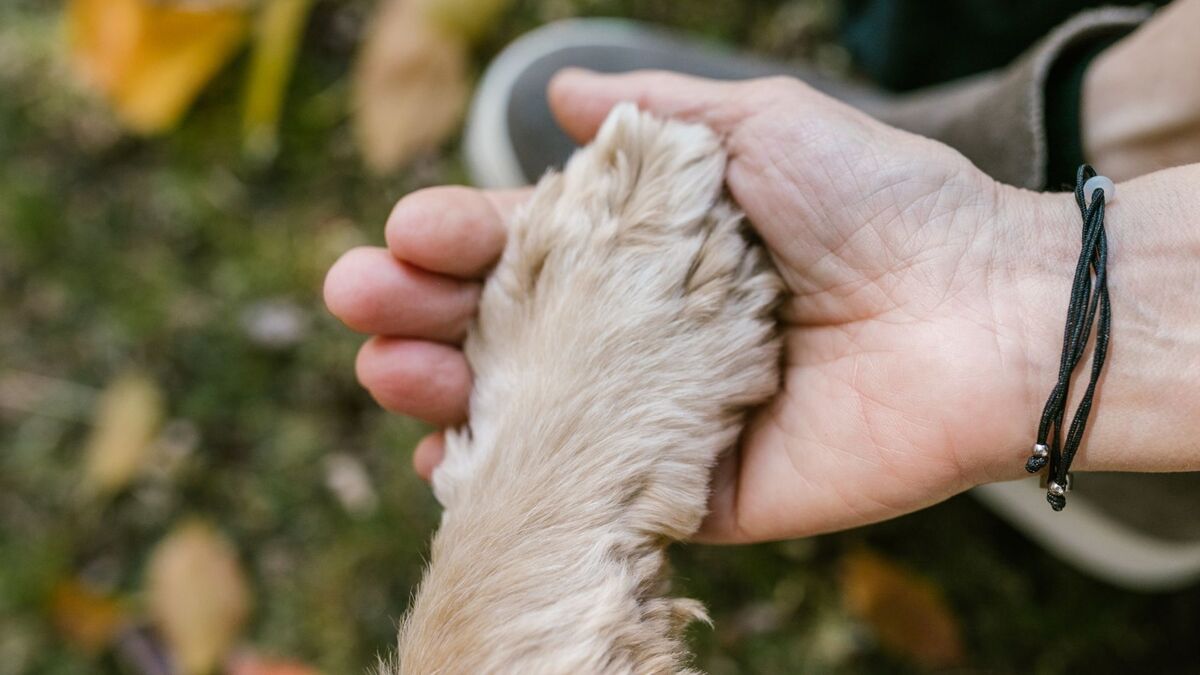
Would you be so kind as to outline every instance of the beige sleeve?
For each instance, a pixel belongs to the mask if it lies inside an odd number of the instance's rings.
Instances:
[[[1007,68],[908,94],[883,103],[858,102],[864,109],[887,123],[943,142],[957,149],[981,169],[1001,182],[1031,189],[1042,189],[1046,181],[1047,145],[1045,111],[1045,85],[1050,68],[1064,51],[1079,42],[1119,31],[1126,31],[1146,20],[1152,12],[1142,8],[1104,8],[1079,14],[1053,31]]]

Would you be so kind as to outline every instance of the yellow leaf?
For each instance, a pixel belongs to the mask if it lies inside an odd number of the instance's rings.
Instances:
[[[226,671],[226,675],[320,675],[317,670],[305,664],[295,661],[267,658],[251,652],[246,652],[232,659]]]
[[[438,25],[415,0],[386,0],[378,10],[355,68],[354,81],[354,121],[357,140],[368,166],[377,173],[387,173],[400,167],[418,153],[435,148],[458,128],[469,92],[467,81],[467,48],[464,41]]]
[[[267,0],[258,17],[255,41],[243,108],[243,147],[247,154],[256,160],[265,161],[274,157],[278,143],[278,128],[287,84],[292,74],[298,48],[313,0]]]
[[[180,526],[157,545],[148,563],[146,592],[149,612],[184,675],[208,675],[226,655],[239,635],[250,611],[250,597],[247,583],[231,543],[206,522],[194,521]]]
[[[80,76],[107,97],[123,122],[136,132],[147,134],[157,133],[173,127],[204,86],[233,55],[245,38],[248,24],[247,10],[242,2],[214,1],[205,3],[152,0],[71,0],[67,10],[67,22],[73,63]]]
[[[872,627],[881,646],[888,652],[927,668],[944,668],[962,665],[965,653],[958,621],[937,587],[926,579],[870,551],[861,550],[846,555],[841,562],[841,590],[848,612]]]
[[[478,39],[499,19],[501,14],[512,5],[512,0],[419,0],[436,23],[454,34],[472,42]]]
[[[120,602],[114,598],[94,591],[75,580],[64,580],[55,585],[50,598],[50,614],[55,626],[67,641],[90,653],[98,653],[111,643],[117,632],[129,618]]]
[[[162,421],[164,404],[157,384],[143,375],[130,373],[116,378],[102,393],[97,403],[94,420],[94,427],[85,447],[84,488],[93,493],[108,494],[121,490],[143,467],[150,454],[153,440]]]

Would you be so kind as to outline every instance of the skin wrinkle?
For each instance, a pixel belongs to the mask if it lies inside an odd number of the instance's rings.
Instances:
[[[959,271],[962,267],[962,262],[970,253],[970,246],[962,246],[960,255],[956,264],[946,292],[947,294],[953,291],[954,287],[959,285],[956,281]],[[926,198],[930,196],[934,197],[935,203],[931,205],[929,216],[931,220],[938,211],[938,206],[941,202],[942,197],[944,191],[936,191],[928,193],[918,200],[918,204]],[[947,237],[955,230],[953,223],[946,230]],[[944,214],[954,215],[954,209],[947,209]],[[918,263],[913,263],[913,267],[920,267]],[[957,246],[948,246],[952,248]],[[960,287],[959,292],[962,292]]]
[[[948,452],[954,466],[957,481],[959,485],[965,488],[974,484],[962,456],[963,451],[961,445],[955,440],[955,435],[950,432],[943,420],[939,422],[943,436],[946,440]]]
[[[857,193],[862,191],[862,179],[851,162],[850,152],[838,153],[837,157],[842,164],[844,173],[854,185],[854,191]],[[841,207],[848,209],[852,208],[848,195],[840,190],[837,194]],[[830,181],[835,180],[828,165],[823,161],[821,165]]]
[[[897,284],[900,280],[899,272],[904,270],[893,270],[887,265],[871,265],[856,269],[847,264],[845,252],[852,246],[863,246],[873,250],[886,249],[889,245],[889,240],[877,229],[866,223],[860,226],[853,229],[843,242],[830,250],[821,260],[832,258],[841,263],[843,267],[852,270],[852,276],[861,276],[864,281],[871,282],[887,298],[893,300],[891,287],[885,287],[883,279],[893,279]],[[857,239],[870,235],[876,238],[875,246],[861,244]]]
[[[786,152],[783,145],[770,144],[764,147],[761,153],[764,157],[767,169],[761,172],[763,180],[772,181],[784,181],[790,184],[797,184],[796,170],[792,166],[793,158],[790,152]],[[826,213],[828,205],[820,202],[820,195],[815,192],[810,193],[805,191],[799,191],[791,197],[801,199],[801,209],[806,217],[798,219],[812,230],[812,225],[822,223],[823,219],[816,214]],[[815,205],[810,202],[811,197],[815,197],[819,200]],[[749,189],[756,189],[757,185],[752,185]],[[832,228],[821,228],[827,230]]]
[[[1032,359],[1026,354],[1022,354],[1016,360],[1021,366],[1028,420],[1036,420],[1040,412],[1040,391],[1047,386],[1041,379],[1041,371],[1034,367]],[[1018,334],[1014,341],[1016,345],[1024,345],[1026,350],[1038,348],[1030,331],[1033,323],[1020,315],[1030,316],[1029,308],[1022,309],[1020,292],[1015,292],[1013,298],[1016,315],[1001,325],[1015,326]],[[981,466],[989,479],[1017,477],[1017,471],[1006,461],[997,466],[996,462],[983,462]],[[1000,268],[1006,272],[1008,287],[1017,290],[1020,277],[1017,265],[1004,265]],[[1046,251],[1044,247],[1038,246],[1027,237],[1022,237],[1021,245],[1008,249],[1022,251]],[[1023,235],[1033,229],[992,227],[993,230],[1011,236],[1015,233]],[[1044,219],[1033,217],[1019,217],[1014,220],[1019,223],[1027,223]],[[1044,274],[1044,270],[1053,268],[1051,263],[1044,266],[1035,265],[1034,274]],[[1011,202],[1006,197],[994,200],[1006,207]],[[1008,306],[1008,302],[998,306]],[[997,246],[997,250],[1004,250]]]
[[[835,311],[853,303],[854,296],[876,289],[870,280],[859,278],[853,278],[830,286],[827,292],[818,292],[802,295],[793,295],[790,299],[790,304],[796,308],[790,323],[798,328],[820,328],[848,323],[861,323],[874,319],[877,315],[869,309],[874,303],[861,303],[865,306],[859,314],[836,315]],[[808,318],[802,320],[797,317],[812,317],[815,316],[827,317],[823,322]]]
[[[898,297],[897,289],[903,289],[904,281],[903,270],[884,270],[876,274],[880,275],[873,279],[875,287],[886,299],[886,303],[880,303],[881,307],[886,307],[890,305],[891,309],[881,310],[875,317],[885,319],[889,315],[893,315],[897,313],[904,313],[914,320],[918,319],[910,311],[906,304],[903,297]]]
[[[887,192],[892,199],[884,204],[891,209],[896,203],[896,188],[906,183],[911,182],[914,178],[907,176],[900,176],[894,181],[883,181],[880,185],[864,195],[853,203],[846,206],[856,208],[866,206],[883,192]]]
[[[964,473],[961,469],[956,468],[954,472],[956,475],[956,480],[961,480],[960,476]],[[853,390],[861,394],[864,389],[861,385],[851,387]],[[877,426],[874,420],[869,419],[869,416],[867,420],[872,430]],[[840,333],[844,333],[847,327],[842,327],[836,332]],[[806,358],[811,358],[812,354],[811,352],[806,352]],[[910,317],[907,322],[911,323],[913,319]],[[923,425],[927,427],[929,425]]]
[[[847,334],[850,326],[841,324],[837,324],[815,328],[807,328],[802,331],[790,332],[785,339],[787,344],[785,364],[789,366],[808,367],[828,366],[843,357],[843,349],[838,345],[832,345],[834,340],[824,341],[824,345],[818,346],[814,345],[814,336],[844,337],[847,342],[854,342]],[[827,351],[833,355],[821,358]],[[805,338],[802,346],[800,338]]]
[[[966,260],[972,253],[964,248],[955,255],[953,255],[954,263],[949,274],[949,278],[937,300],[932,306],[930,310],[938,310],[959,301],[961,297],[967,296],[975,284],[968,280],[960,280],[960,275],[964,273],[964,269],[971,270],[968,274],[987,276],[972,265],[967,265]],[[970,302],[962,302],[955,307],[961,309],[970,309]],[[944,246],[943,248],[954,251],[959,248],[955,246]],[[935,249],[928,254],[932,256],[937,254],[939,249]]]
[[[840,390],[848,395],[842,398],[853,398],[852,404],[861,404],[862,398],[853,383],[855,376],[853,372],[849,375],[849,381],[845,379],[832,379],[836,372],[824,372],[813,370],[812,375],[824,378],[826,382],[835,381],[840,382],[841,387],[825,387],[826,390],[836,392]],[[859,463],[865,463],[869,466],[881,467],[884,463],[873,461],[869,458],[860,457],[851,449],[834,444],[823,438],[812,438],[814,442],[835,451],[849,460]],[[865,416],[860,409],[855,409],[857,415],[865,420]],[[815,452],[812,456],[816,458],[829,459]],[[857,359],[851,363],[852,367],[857,367]],[[867,428],[867,436],[871,435],[872,430]]]
[[[799,446],[810,450],[804,453],[786,452],[786,457],[795,475],[803,479],[817,492],[824,492],[828,485],[813,485],[806,466],[819,457],[826,462],[832,461],[824,453],[811,451],[812,446],[829,450],[853,462],[861,463],[863,459],[851,451],[832,444],[824,439],[805,436],[796,431],[788,431],[785,422],[789,419],[776,417],[773,422],[785,436],[800,441]],[[834,481],[833,486],[836,495],[843,505],[848,508],[859,517],[865,518],[867,514],[861,510],[859,501],[847,498],[840,488],[842,481]],[[794,399],[791,393],[794,371],[789,371],[787,384],[780,395],[786,399]],[[852,475],[853,471],[844,468],[836,473],[842,475]],[[794,448],[797,444],[788,444],[788,448]],[[813,474],[820,475],[824,472],[817,471]],[[797,462],[805,462],[804,467]],[[802,420],[795,420],[798,425]]]
[[[862,490],[854,480],[838,480],[833,483],[833,488],[841,502],[858,519],[864,522],[871,522],[879,519],[878,513],[894,510],[896,505],[884,501],[880,493]],[[818,448],[825,448],[862,461],[861,457],[856,456],[852,451],[824,442],[817,442]],[[886,469],[895,476],[894,467],[885,462],[868,465],[880,470]],[[843,476],[854,476],[856,472],[849,470],[842,470],[837,473]],[[878,508],[870,510],[862,508],[863,503],[873,504]]]
[[[747,493],[741,489],[741,480],[747,477],[747,473],[739,471],[737,483],[738,489],[736,493],[734,502],[735,508],[734,513],[735,521],[738,531],[748,534],[752,532],[741,524],[742,517],[752,510],[744,506],[742,496]],[[796,439],[797,435],[787,429],[784,423],[787,417],[776,414],[769,416],[766,422],[770,427],[774,427],[785,438]],[[797,463],[798,458],[794,452],[784,452],[785,458],[795,477],[806,482],[810,481],[805,471]],[[785,375],[786,384],[780,392],[778,397],[781,402],[776,408],[780,407],[787,401],[793,398],[790,391],[790,383],[792,372],[789,368]],[[792,443],[785,442],[786,447],[794,447]],[[749,538],[753,538],[752,534]]]
[[[862,360],[869,357],[860,354],[853,359],[850,381],[846,383],[855,397],[855,409],[862,422],[868,439],[873,446],[882,449],[886,447],[880,443],[877,437],[875,428],[867,405],[868,399],[863,393],[859,384],[861,375],[860,366]],[[888,467],[894,476],[894,467],[888,465],[885,460],[879,464]],[[883,460],[883,453],[879,455]]]
[[[761,145],[761,138],[780,128],[773,119],[763,123],[766,128],[759,130],[756,125],[765,116],[759,113],[739,128],[745,128],[747,134],[758,131],[745,154],[746,161],[734,164],[727,179],[735,198],[741,203],[757,205],[758,199],[746,199],[755,195],[760,184],[776,182],[793,182],[793,178],[783,171],[775,156],[780,150],[780,144]],[[756,218],[751,213],[752,221],[776,222],[785,221],[797,222],[812,231],[811,226],[823,220],[813,214],[824,214],[824,205],[810,203],[810,191],[797,191],[790,197],[802,200],[798,209],[807,216],[796,220],[795,215],[789,212],[778,212],[766,214],[769,218]],[[742,166],[749,166],[751,170],[750,180],[740,181],[736,169]],[[804,265],[803,255],[799,252],[788,257]],[[767,161],[754,162],[751,158],[760,156]],[[752,149],[756,147],[760,149],[756,152]]]
[[[882,442],[879,438],[891,438],[906,439],[909,434],[900,434],[877,432],[880,427],[892,426],[896,427],[903,426],[896,423],[883,423],[875,419],[872,415],[872,406],[865,403],[873,403],[876,407],[894,412],[899,416],[904,423],[920,427],[920,423],[911,419],[909,413],[869,394],[868,388],[859,386],[858,381],[861,376],[861,371],[858,367],[858,358],[855,363],[853,390],[859,400],[859,409],[870,439],[882,451],[881,455],[886,461],[887,457],[903,453],[893,448],[894,442]],[[906,462],[897,463],[885,461],[882,465],[887,467],[892,475],[900,478],[904,472],[897,469]],[[921,450],[910,444],[910,449]]]
[[[1001,365],[1004,370],[1012,370],[1014,365],[1020,369],[1021,374],[1020,381],[1026,384],[1021,389],[1025,395],[1021,397],[1025,402],[1026,411],[1032,411],[1031,403],[1032,397],[1029,387],[1032,380],[1029,359],[1020,357],[1004,359],[1006,352],[1001,345],[1000,329],[993,332],[997,353],[1001,353]],[[994,482],[1016,474],[1015,470],[1008,470],[1009,462],[1004,460],[1001,470],[994,469],[995,461],[975,461],[972,465],[977,467],[978,476],[974,477],[979,484]],[[996,311],[997,304],[988,303],[992,313],[992,321],[996,325],[1003,325]],[[1020,346],[1024,344],[1019,337],[1009,342],[1020,353]],[[988,291],[989,299],[996,294],[989,275]],[[1001,451],[1008,449],[1001,444],[996,448],[984,448],[988,450],[1000,450],[997,459],[1001,456],[1007,460]],[[955,459],[961,461],[961,448],[955,443]],[[1037,419],[1033,415],[1027,412],[1025,419]]]

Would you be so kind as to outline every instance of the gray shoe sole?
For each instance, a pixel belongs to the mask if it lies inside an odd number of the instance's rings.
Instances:
[[[553,23],[527,33],[509,45],[491,62],[474,96],[467,120],[464,148],[468,171],[476,186],[495,188],[516,187],[534,182],[547,168],[560,166],[576,145],[557,127],[546,98],[546,86],[553,74],[566,67],[576,66],[604,72],[623,72],[640,69],[659,69],[717,79],[736,80],[784,74],[800,78],[817,89],[851,102],[879,98],[873,92],[820,75],[803,67],[760,60],[631,21],[612,19],[577,19]]]
[[[1148,591],[1170,590],[1186,586],[1200,579],[1200,508],[1200,475],[1190,474],[1075,474],[1076,482],[1099,481],[1090,489],[1073,490],[1066,509],[1056,513],[1050,510],[1038,478],[986,485],[971,491],[975,497],[1048,551],[1086,573],[1120,587]],[[1161,493],[1163,485],[1171,485],[1184,491]],[[1155,503],[1168,512],[1155,515],[1149,511]],[[1127,497],[1122,493],[1136,485],[1138,494]],[[1118,507],[1123,513],[1112,513]]]

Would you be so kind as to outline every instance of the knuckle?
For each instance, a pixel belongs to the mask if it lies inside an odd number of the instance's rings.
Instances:
[[[781,75],[775,75],[748,81],[747,86],[747,97],[751,99],[761,107],[775,107],[781,105],[793,106],[804,101],[812,91],[808,85],[793,77]]]

